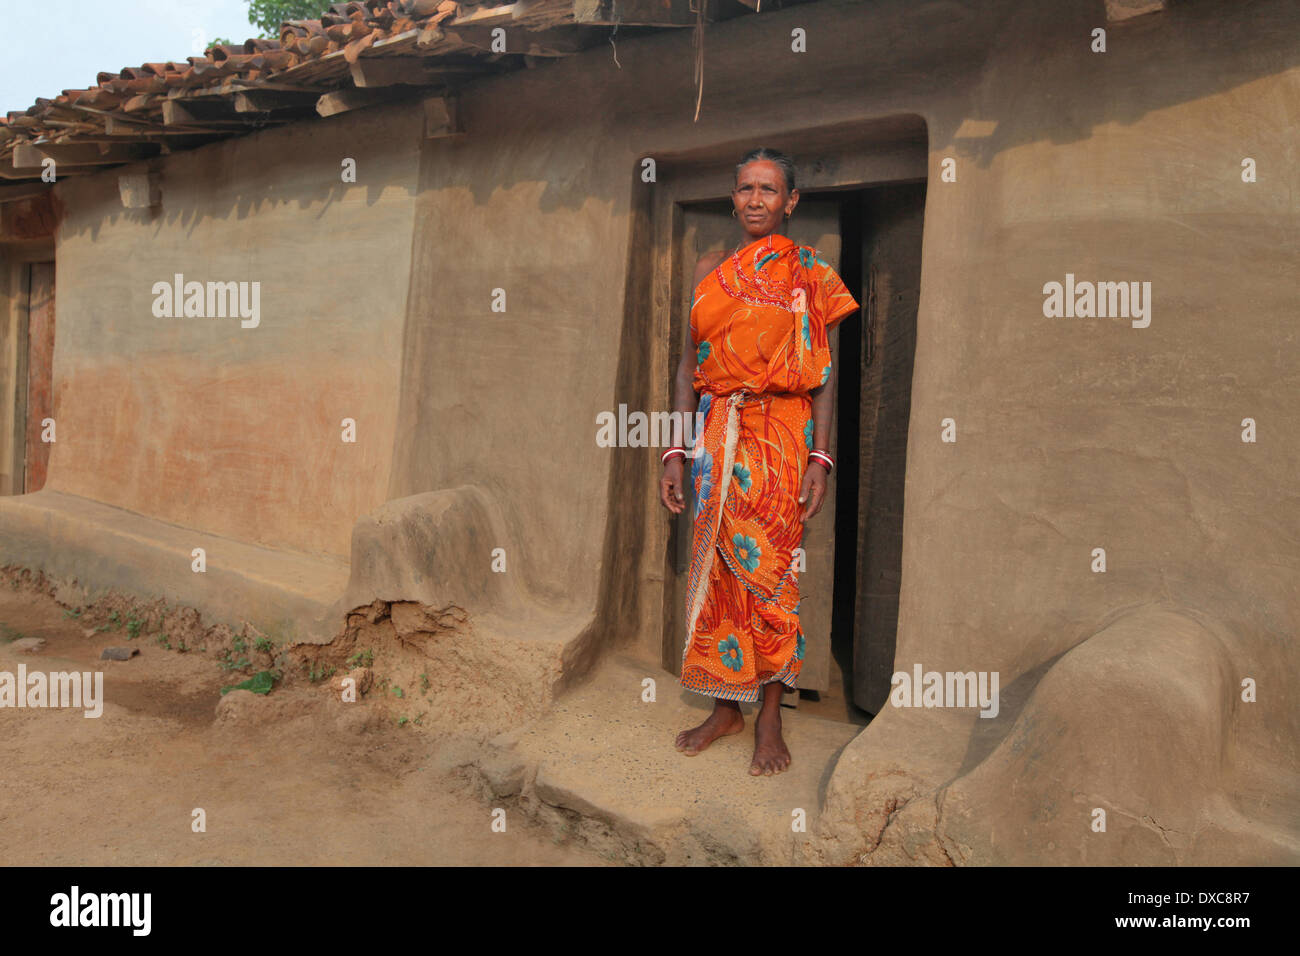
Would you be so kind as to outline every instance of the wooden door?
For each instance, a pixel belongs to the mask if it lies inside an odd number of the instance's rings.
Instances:
[[[864,300],[864,334],[870,325],[870,342],[864,338],[859,423],[858,561],[852,674],[854,703],[870,713],[878,713],[887,703],[894,667],[902,567],[904,489],[911,389],[921,277],[921,257],[925,183],[889,186],[868,190],[863,199],[865,285],[874,289],[874,308]]]
[[[53,418],[52,387],[52,361],[55,319],[54,262],[37,262],[30,266],[27,317],[27,373],[24,460],[22,492],[28,493],[40,490],[46,482],[50,444],[42,440],[46,420]]]

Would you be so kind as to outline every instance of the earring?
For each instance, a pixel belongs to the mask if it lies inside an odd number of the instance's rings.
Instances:
[[[731,214],[733,218],[738,218],[736,212],[735,208],[733,207]]]

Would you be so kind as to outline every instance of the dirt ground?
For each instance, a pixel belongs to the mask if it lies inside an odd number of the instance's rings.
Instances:
[[[353,670],[371,689],[354,703],[343,703],[337,684],[345,672],[297,659],[291,649],[260,636],[203,625],[195,611],[113,597],[78,608],[60,606],[43,577],[0,569],[0,671],[103,671],[105,704],[101,718],[87,719],[81,709],[0,709],[0,842],[10,865],[604,865],[605,859],[507,815],[505,832],[492,831],[492,813],[455,768],[467,745],[462,738],[440,737],[430,726],[435,699],[408,685],[409,701],[386,693],[387,680],[360,667]],[[240,691],[222,697],[221,688],[246,679],[264,668],[279,675],[269,696]],[[140,653],[125,661],[100,660],[104,647],[136,647]],[[23,638],[44,638],[45,645],[32,654],[14,647]],[[193,832],[194,810],[205,811],[206,832]]]

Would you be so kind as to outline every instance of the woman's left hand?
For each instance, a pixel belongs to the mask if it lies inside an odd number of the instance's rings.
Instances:
[[[804,505],[804,512],[801,520],[805,523],[820,511],[825,498],[827,472],[824,466],[814,461],[810,461],[806,470],[798,503]]]

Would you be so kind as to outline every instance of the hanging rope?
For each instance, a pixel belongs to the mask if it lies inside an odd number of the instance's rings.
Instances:
[[[692,5],[691,9],[698,13],[693,37],[696,48],[694,77],[697,87],[697,98],[694,121],[698,121],[702,101],[704,60],[703,55],[704,29],[704,8],[707,0],[695,0],[698,6]]]
[[[615,64],[621,71],[621,65],[618,60],[617,54],[617,50],[614,38],[617,32],[618,26],[621,21],[621,14],[618,14],[616,0],[613,6],[613,11],[617,14],[615,17],[614,27],[608,39],[613,49],[613,56]]]

